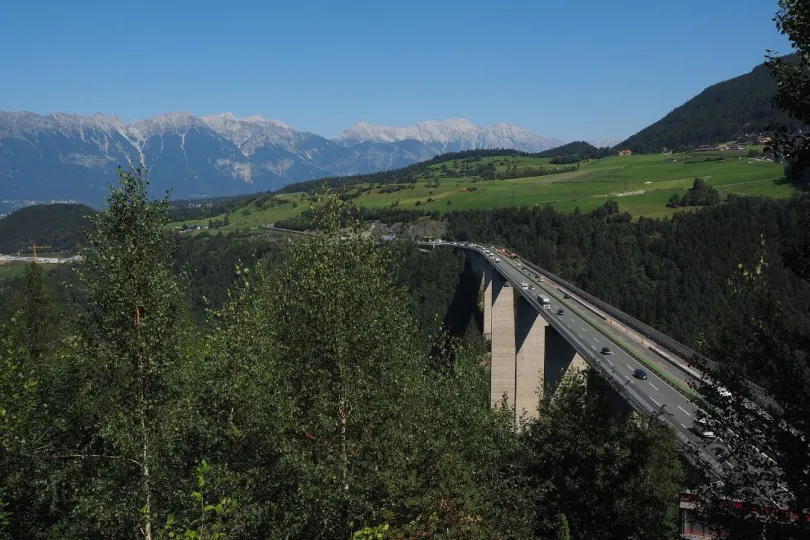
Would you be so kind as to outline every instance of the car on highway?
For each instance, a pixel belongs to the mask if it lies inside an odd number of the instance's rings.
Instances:
[[[648,376],[645,370],[639,368],[635,370],[633,374],[635,378],[642,380],[647,380]]]
[[[497,257],[496,256],[495,261],[496,263],[500,263],[501,261],[501,259]]]
[[[538,281],[540,282],[544,282],[545,280],[543,276],[541,275],[538,276]]]
[[[567,293],[564,294],[564,299],[569,299],[571,298],[569,294]]]
[[[532,285],[530,284],[528,288],[529,288],[530,291],[534,291],[535,289],[534,285]]]
[[[607,347],[603,347],[601,350],[601,354],[606,355],[611,355],[612,353],[612,351]]]
[[[522,281],[521,286],[524,290],[528,290],[528,283]]]
[[[560,308],[562,309],[558,309],[557,314],[557,315],[561,315],[561,316],[565,314],[565,313],[564,309]]]
[[[699,417],[694,420],[693,425],[693,431],[702,438],[706,440],[712,440],[716,438],[716,436],[709,423],[708,419],[705,417]]]

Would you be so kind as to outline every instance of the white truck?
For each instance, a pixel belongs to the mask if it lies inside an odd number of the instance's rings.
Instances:
[[[547,296],[542,295],[538,294],[537,298],[538,302],[542,305],[543,309],[551,309],[550,300]]]

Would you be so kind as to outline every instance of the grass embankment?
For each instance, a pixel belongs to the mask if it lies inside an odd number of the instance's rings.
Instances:
[[[0,260],[0,281],[3,281],[23,276],[24,275],[25,267],[32,263],[23,261],[12,261]],[[42,264],[43,268],[47,271],[58,265],[52,264]]]
[[[497,173],[543,167],[547,172],[565,169],[571,165],[552,165],[549,158],[511,157],[487,157],[476,161],[452,160],[430,166],[414,184],[355,185],[346,189],[357,205],[372,209],[396,206],[401,209],[436,211],[442,213],[455,210],[550,204],[563,211],[572,211],[577,207],[584,212],[597,208],[610,199],[618,200],[621,211],[628,211],[634,216],[661,217],[689,209],[671,209],[665,205],[673,193],[683,194],[691,187],[695,177],[701,177],[723,195],[732,194],[760,195],[777,198],[790,197],[794,188],[782,181],[783,167],[777,163],[748,158],[745,151],[728,152],[664,155],[615,156],[583,162],[577,171],[505,180],[482,180],[465,174],[465,167],[476,167],[493,163]],[[229,224],[218,229],[224,231],[250,229],[272,224],[279,220],[299,214],[310,205],[307,193],[278,194],[274,203],[257,206],[251,202],[228,216]],[[208,218],[171,224],[176,227],[186,224],[208,225]],[[212,221],[225,221],[223,215],[215,217]],[[718,158],[723,161],[706,161]]]

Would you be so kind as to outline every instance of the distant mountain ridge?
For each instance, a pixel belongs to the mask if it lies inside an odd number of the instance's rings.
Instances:
[[[445,152],[452,152],[475,149],[502,148],[515,149],[532,153],[563,145],[564,141],[539,136],[513,125],[499,124],[489,127],[479,127],[464,119],[454,118],[439,122],[429,121],[406,127],[377,126],[362,122],[358,123],[337,135],[332,140],[345,146],[352,146],[365,142],[392,143],[407,140],[414,140],[440,148]]]
[[[784,125],[790,128],[800,127],[796,122],[771,106],[771,100],[777,89],[776,83],[765,65],[761,64],[748,73],[710,86],[694,97],[672,111],[661,119],[620,143],[616,148],[629,149],[637,153],[647,153],[658,152],[664,149],[679,151],[702,145],[715,144],[732,140],[750,133],[766,132],[773,124]]]
[[[505,148],[536,152],[561,144],[559,140],[542,137],[512,125],[503,124],[482,128],[460,119],[421,123],[411,127],[397,128],[356,124],[332,139],[295,129],[281,122],[254,116],[240,119],[229,113],[198,117],[186,112],[174,112],[127,124],[115,116],[100,114],[85,116],[61,113],[42,115],[29,112],[0,111],[0,200],[40,200],[69,199],[98,204],[107,193],[107,184],[115,180],[115,167],[132,163],[144,163],[150,172],[153,190],[157,194],[171,188],[173,198],[200,198],[276,189],[289,183],[325,177],[361,174],[402,167],[431,158],[444,152],[482,148]]]

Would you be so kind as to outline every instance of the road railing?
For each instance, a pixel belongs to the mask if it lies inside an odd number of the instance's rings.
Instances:
[[[660,331],[653,328],[576,286],[548,271],[540,268],[534,264],[521,258],[521,263],[577,296],[583,299],[605,313],[636,331],[654,343],[683,359],[690,365],[707,366],[711,371],[716,371],[718,365],[714,361],[697,352]],[[768,407],[776,407],[775,402],[770,398],[762,387],[750,381],[745,382],[751,395],[760,405]],[[667,360],[673,361],[653,348],[652,350],[656,352]],[[691,366],[687,371],[692,372]]]
[[[625,397],[630,406],[638,413],[646,416],[672,429],[685,456],[694,465],[700,469],[705,470],[716,479],[723,479],[726,475],[726,471],[710,452],[705,448],[693,442],[675,427],[665,416],[667,412],[662,408],[656,408],[634,390],[631,382],[626,377],[621,375],[615,367],[608,368],[597,353],[593,352],[577,334],[568,328],[539,305],[529,292],[525,290],[508,276],[501,272],[504,276],[521,295],[534,306],[543,317],[577,352],[590,366],[599,372],[612,388]]]

